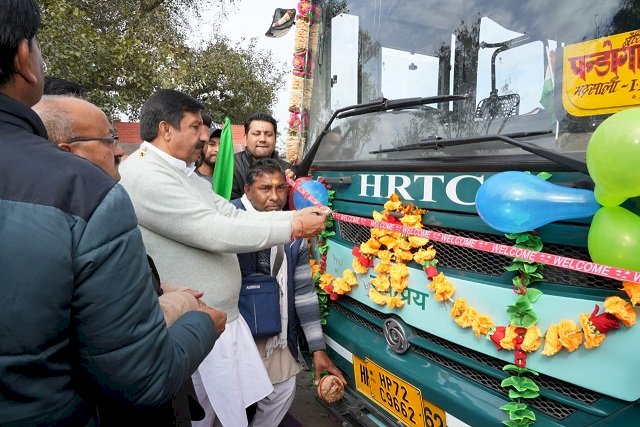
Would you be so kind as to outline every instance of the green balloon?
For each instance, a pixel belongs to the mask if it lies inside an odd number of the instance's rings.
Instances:
[[[618,206],[626,201],[627,197],[618,196],[612,193],[608,193],[603,190],[601,186],[596,186],[594,191],[594,195],[598,203],[603,206],[612,207]]]
[[[640,108],[632,108],[614,114],[601,123],[594,132],[588,144],[586,155],[588,171],[595,184],[595,196],[598,202],[604,206],[617,206],[628,198],[635,197],[640,195],[640,146]]]
[[[601,207],[594,216],[588,234],[588,250],[593,261],[600,264],[637,271],[640,271],[640,216],[616,205],[615,207]]]

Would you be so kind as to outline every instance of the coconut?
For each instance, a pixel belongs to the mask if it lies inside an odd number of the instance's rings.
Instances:
[[[319,398],[328,403],[333,403],[343,398],[344,391],[344,387],[342,382],[337,376],[333,375],[326,375],[320,379],[317,389],[318,394]]]

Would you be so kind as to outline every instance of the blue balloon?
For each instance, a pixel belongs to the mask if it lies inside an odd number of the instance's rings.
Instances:
[[[328,192],[325,186],[321,183],[317,181],[313,180],[307,180],[300,183],[300,186],[308,192],[317,200],[322,204],[326,206],[328,202]],[[293,204],[296,209],[302,209],[306,207],[313,206],[313,203],[305,198],[296,190],[293,195]]]
[[[476,195],[476,208],[480,216],[487,225],[499,231],[507,233],[516,233],[529,231],[554,221],[588,217],[592,216],[600,207],[596,200],[592,191],[555,185],[533,175],[522,172],[504,172],[495,175],[486,180],[480,187]]]

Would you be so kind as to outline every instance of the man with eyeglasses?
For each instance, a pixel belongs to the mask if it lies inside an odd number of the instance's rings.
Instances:
[[[82,99],[66,95],[44,95],[39,103],[33,107],[44,123],[50,141],[63,150],[70,152],[91,162],[102,169],[116,181],[120,180],[118,169],[124,151],[119,147],[116,136],[112,135],[112,127],[103,111],[93,104]],[[133,416],[144,417],[145,421],[155,425],[191,425],[190,421],[201,419],[204,414],[198,404],[193,386],[189,378],[184,387],[172,401],[172,405],[152,411],[137,411],[133,408],[124,407],[114,408],[112,403],[99,399],[100,425],[114,425],[120,421],[129,419]],[[153,273],[153,284],[159,296],[159,300],[167,326],[171,325],[181,316],[187,312],[202,309],[211,313],[220,334],[223,330],[226,319],[225,314],[207,306],[199,300],[203,296],[203,292],[160,282],[160,278],[153,260],[149,258],[150,267]],[[171,407],[176,414],[172,414]]]
[[[45,95],[33,108],[43,121],[50,140],[60,148],[90,161],[102,169],[116,181],[121,180],[118,168],[125,151],[117,144],[117,137],[113,133],[113,127],[102,110],[87,101],[69,96]]]
[[[212,348],[217,336],[213,319],[206,312],[188,312],[167,329],[151,283],[151,274],[132,205],[124,189],[92,164],[58,149],[49,142],[43,123],[31,108],[43,94],[44,67],[36,34],[40,26],[40,13],[36,0],[0,0],[0,164],[0,425],[7,427],[30,425],[96,425],[96,407],[90,395],[96,393],[106,395],[120,402],[144,408],[159,407],[173,396]],[[104,133],[86,137],[110,137],[106,129]]]

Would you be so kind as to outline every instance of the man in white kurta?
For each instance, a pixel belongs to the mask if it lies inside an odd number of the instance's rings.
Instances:
[[[326,211],[316,208],[293,212],[254,213],[237,210],[224,199],[214,194],[209,184],[194,174],[194,163],[208,134],[202,127],[202,104],[185,94],[171,90],[160,90],[150,97],[140,110],[141,135],[145,142],[121,165],[122,184],[131,196],[147,251],[156,260],[160,275],[170,281],[204,291],[203,302],[227,313],[227,325],[212,351],[194,375],[194,383],[200,386],[201,403],[208,412],[203,425],[219,424],[227,427],[247,425],[245,407],[268,395],[272,388],[248,327],[239,314],[237,305],[241,281],[241,274],[235,253],[250,252],[285,243],[293,238],[312,236],[323,230]]]

